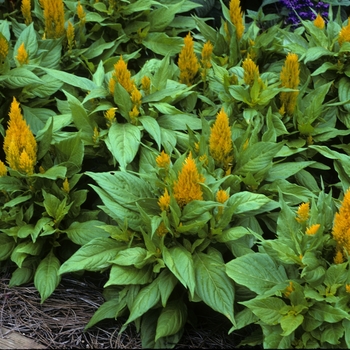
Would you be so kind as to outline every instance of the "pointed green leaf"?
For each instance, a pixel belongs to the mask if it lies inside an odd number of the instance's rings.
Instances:
[[[259,294],[262,294],[272,288],[277,284],[284,282],[288,279],[286,272],[282,267],[278,268],[274,261],[267,254],[261,253],[256,253],[252,254],[247,254],[234,259],[226,264],[226,274],[237,283],[242,285]]]
[[[234,314],[234,299],[235,295],[234,286],[232,282],[225,272],[225,265],[222,259],[217,256],[205,254],[200,252],[194,255],[195,276],[196,284],[195,293],[209,306],[214,310],[224,315],[235,325]]]
[[[59,274],[83,270],[93,271],[97,271],[105,269],[111,265],[109,261],[113,259],[119,250],[124,248],[124,245],[122,245],[118,242],[109,238],[99,237],[92,240],[83,246],[77,251],[66,261],[62,265],[59,271]]]
[[[58,271],[60,267],[60,262],[51,250],[50,252],[40,263],[36,270],[34,277],[34,284],[40,294],[41,298],[41,303],[43,303],[54,291],[58,285],[62,277],[58,275]]]
[[[120,165],[122,169],[125,169],[128,164],[132,162],[138,151],[140,145],[141,137],[141,133],[139,128],[131,124],[122,124],[114,123],[109,130],[107,139],[105,141],[107,146],[109,150],[115,158]]]

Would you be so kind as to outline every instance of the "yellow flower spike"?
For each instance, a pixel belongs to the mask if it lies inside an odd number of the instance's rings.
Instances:
[[[178,66],[180,70],[180,83],[187,84],[185,85],[191,86],[199,68],[199,65],[197,57],[194,51],[194,44],[192,36],[191,36],[190,31],[184,39],[184,46],[181,51],[179,55],[178,62]]]
[[[297,212],[297,216],[295,219],[300,223],[306,222],[308,219],[310,215],[310,204],[311,203],[307,202],[299,205]]]
[[[84,25],[86,20],[86,14],[83,7],[80,2],[81,1],[78,1],[77,8],[77,14],[80,21],[82,25]]]
[[[350,188],[345,193],[342,203],[339,209],[339,212],[335,214],[332,232],[333,237],[337,243],[339,247],[344,248],[350,254],[350,227],[349,223],[350,219]]]
[[[162,151],[156,158],[156,162],[158,167],[163,168],[168,168],[170,165],[170,156],[164,152],[164,150],[162,150]]]
[[[109,86],[111,94],[113,95],[114,93],[115,82],[118,81],[125,89],[129,94],[131,94],[134,88],[134,83],[132,79],[131,78],[131,72],[128,70],[126,62],[123,59],[121,55],[120,58],[116,64],[114,64],[114,72],[113,72],[111,80],[115,80],[112,84],[110,80],[110,86]]]
[[[290,294],[294,291],[294,286],[292,281],[290,281],[289,283],[289,287],[288,285],[285,290],[284,295],[287,298],[289,298]]]
[[[92,138],[94,143],[97,143],[99,136],[99,131],[97,127],[95,125]]]
[[[20,65],[26,64],[30,63],[29,62],[28,52],[26,51],[24,43],[22,43],[19,47],[17,53],[16,59],[17,59]]]
[[[31,7],[31,0],[22,0],[21,9],[22,14],[25,20],[25,24],[28,26],[31,22],[32,24]]]
[[[222,108],[217,115],[216,120],[211,127],[210,135],[209,140],[209,151],[211,155],[214,159],[217,164],[222,165],[224,169],[228,168],[234,157],[231,155],[233,148],[233,143],[231,137],[231,129],[229,123],[229,119],[227,115]]]
[[[151,80],[150,79],[148,76],[144,76],[143,78],[142,76],[141,83],[141,87],[143,91],[144,91],[146,95],[150,93]]]
[[[0,160],[0,177],[6,176],[7,174],[7,168],[5,164]]]
[[[236,36],[238,41],[240,40],[243,35],[245,27],[244,25],[243,14],[240,5],[240,0],[231,0],[229,4],[229,12],[231,21],[234,26],[235,26],[236,30]]]
[[[190,202],[194,200],[203,200],[203,193],[200,184],[202,182],[205,180],[203,176],[199,174],[196,164],[190,151],[188,156],[185,160],[181,170],[178,175],[178,179],[174,181],[174,185],[173,190],[174,196],[178,204],[181,208]]]
[[[325,22],[321,15],[318,12],[318,14],[314,21],[313,22],[316,27],[320,29],[324,29],[325,25]]]
[[[63,0],[41,0],[41,4],[43,7],[44,13],[43,11],[45,22],[45,38],[50,39],[56,39],[61,37],[65,34],[64,23],[65,23],[64,16],[64,5]]]
[[[68,21],[67,29],[66,34],[68,46],[68,50],[71,51],[73,47],[75,34],[74,25],[70,22],[72,21]]]
[[[248,57],[243,61],[242,66],[244,70],[244,82],[248,85],[252,86],[254,83],[255,79],[260,79],[259,67],[258,69],[258,67],[250,57]]]
[[[211,63],[211,58],[213,50],[213,46],[211,42],[209,41],[207,41],[203,46],[201,53],[201,58],[202,68],[208,69],[211,68],[212,64]]]
[[[164,223],[165,222],[161,222],[156,231],[157,235],[160,237],[161,237],[165,236],[168,232],[168,231]]]
[[[347,293],[350,293],[350,284],[346,284],[345,288]]]
[[[134,86],[130,96],[131,98],[131,100],[134,106],[139,107],[140,107],[142,98],[142,94],[141,93],[137,88],[134,84]]]
[[[129,118],[130,116],[131,121],[133,124],[137,124],[137,119],[135,119],[139,116],[140,112],[136,105],[135,105],[129,113]]]
[[[8,165],[13,169],[29,175],[33,174],[36,161],[37,144],[35,138],[26,122],[23,118],[19,105],[16,99],[14,97],[10,108],[8,125],[5,136],[3,147]]]
[[[107,123],[107,127],[110,127],[116,120],[115,116],[116,110],[115,108],[110,108],[104,113],[104,117],[105,117]]]
[[[168,211],[170,204],[170,196],[167,189],[165,188],[164,194],[159,198],[158,204],[162,212],[163,211]]]
[[[1,32],[0,34],[0,64],[4,62],[8,54],[9,50],[9,44],[7,40]]]
[[[68,178],[65,178],[65,180],[63,182],[62,190],[68,194],[70,191],[70,186],[68,180]]]
[[[338,250],[337,248],[336,253],[333,260],[335,264],[340,264],[344,262],[344,259],[343,254],[339,248]]]
[[[298,58],[296,54],[292,53],[288,53],[283,67],[280,74],[281,86],[286,88],[297,89],[299,85],[300,81],[299,76],[300,72]],[[280,99],[281,103],[284,107],[286,113],[290,115],[293,114],[296,107],[298,94],[300,92],[297,91],[293,92],[280,92]]]
[[[219,190],[216,195],[216,201],[223,204],[229,199],[229,194],[224,190]],[[223,211],[223,207],[219,206],[221,207],[218,207],[218,214],[221,215]]]
[[[350,42],[350,16],[348,19],[348,24],[342,27],[339,33],[338,38],[338,42],[340,46],[345,42]]]
[[[44,174],[45,172],[45,170],[43,166],[40,166],[39,169],[40,174]]]
[[[320,227],[320,224],[315,224],[311,225],[311,226],[307,228],[305,233],[310,236],[315,235]]]

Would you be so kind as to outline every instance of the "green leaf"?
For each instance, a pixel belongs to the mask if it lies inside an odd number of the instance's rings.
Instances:
[[[225,265],[222,259],[217,256],[202,253],[202,251],[194,254],[193,260],[194,260],[196,286],[195,292],[204,302],[214,310],[224,315],[235,325],[234,314],[234,300],[235,294],[233,282],[228,277],[225,271]]]
[[[8,259],[10,257],[13,250],[16,245],[16,243],[14,239],[1,232],[0,235],[0,248],[1,246],[0,253],[0,261],[4,261]]]
[[[9,282],[9,287],[11,288],[13,287],[22,285],[32,281],[35,272],[38,265],[38,259],[36,258],[27,258],[23,263],[21,267],[19,267],[14,271],[13,272],[11,278]]]
[[[185,327],[187,320],[187,307],[182,300],[173,300],[167,304],[162,310],[157,322],[155,341],[159,340],[160,338],[175,334]]]
[[[256,253],[252,254],[247,254],[239,257],[231,261],[226,264],[226,274],[237,283],[242,285],[259,294],[263,294],[275,286],[276,284],[283,283],[288,279],[286,272],[282,266],[278,267],[268,254],[261,253]]]
[[[128,121],[130,121],[129,113],[132,109],[132,102],[130,96],[130,95],[122,85],[118,82],[116,82],[114,90],[114,96],[113,94],[115,104],[116,104],[121,115]]]
[[[204,213],[216,207],[220,206],[221,205],[217,202],[213,201],[207,201],[193,200],[184,207],[181,217],[181,220],[184,221],[196,219]]]
[[[347,333],[348,329],[344,327],[342,323],[335,323],[337,324],[331,323],[333,324],[327,324],[322,330],[321,339],[321,343],[329,345],[327,344],[337,345],[341,344],[341,339],[345,333],[343,332]]]
[[[235,215],[242,214],[246,214],[250,212],[254,212],[255,214],[269,210],[271,210],[271,208],[264,209],[264,206],[271,203],[274,208],[278,207],[277,203],[273,203],[271,199],[266,196],[262,194],[254,193],[247,191],[243,191],[234,194],[230,197],[226,203],[226,207],[235,207],[233,214]]]
[[[125,323],[124,326],[135,320],[144,314],[153,307],[157,304],[160,299],[160,292],[158,287],[158,283],[157,279],[150,284],[141,289],[141,290],[137,295],[131,308],[129,317]]]
[[[293,313],[283,316],[280,322],[281,328],[283,329],[283,333],[280,335],[287,336],[291,334],[302,324],[304,320],[304,316],[300,314],[295,315],[294,313]]]
[[[157,120],[160,126],[167,129],[174,130],[187,130],[187,126],[188,127],[192,130],[200,130],[202,126],[202,124],[201,120],[197,117],[193,115],[189,114],[174,114],[170,115],[166,115],[160,116]],[[154,106],[157,108],[157,105]]]
[[[57,259],[52,250],[51,250],[49,254],[41,261],[36,270],[34,277],[34,284],[40,294],[41,298],[41,303],[43,303],[54,291],[58,285],[62,277],[58,275],[58,271],[60,267],[60,261]]]
[[[318,46],[314,47],[310,47],[306,52],[304,62],[305,63],[312,61],[314,61],[321,57],[326,56],[334,56],[332,55],[334,54],[325,48]]]
[[[224,243],[237,240],[238,239],[247,235],[251,235],[251,231],[249,230],[245,227],[241,226],[236,226],[238,227],[233,227],[228,229],[224,231],[220,234],[216,235],[215,238],[218,242]]]
[[[195,273],[194,264],[191,253],[181,245],[177,245],[177,246],[169,248],[163,247],[162,252],[164,263],[183,285],[184,287],[189,289],[191,296],[195,295],[194,294],[195,288]]]
[[[159,150],[160,150],[161,144],[161,133],[159,125],[157,121],[153,118],[149,116],[140,116],[142,117],[138,117],[138,119],[141,123],[144,128],[155,141],[157,143],[158,149]]]
[[[279,324],[282,317],[281,310],[287,306],[283,300],[279,298],[275,297],[269,297],[264,299],[260,298],[257,298],[246,301],[240,303],[247,307],[258,317],[260,321],[265,323],[269,325],[275,325]]]
[[[4,74],[0,76],[0,82],[3,81],[8,88],[13,89],[22,88],[32,84],[43,84],[43,81],[32,72],[27,69],[22,67],[18,67],[18,68],[11,69],[7,74]]]
[[[96,220],[90,220],[83,222],[73,222],[65,231],[69,239],[73,242],[79,245],[83,245],[86,244],[95,238],[109,238],[109,233],[101,227],[104,223],[100,221]]]
[[[120,165],[121,169],[125,169],[128,164],[132,162],[138,151],[140,145],[141,139],[141,133],[138,127],[131,124],[123,124],[113,123],[109,130],[107,139],[105,141],[107,146],[109,150]]]
[[[178,37],[169,37],[166,33],[162,32],[157,32],[153,33],[150,33],[143,39],[142,44],[147,48],[153,52],[164,56],[168,55],[172,56],[178,54],[181,50],[181,49],[184,44],[182,38]]]
[[[117,318],[116,317],[119,312],[120,312],[121,308],[125,306],[125,304],[121,303],[118,297],[114,299],[112,299],[105,302],[97,309],[92,317],[87,324],[84,329],[85,331],[93,326],[97,323],[105,319]]]
[[[171,294],[178,282],[178,280],[174,274],[169,270],[167,269],[163,269],[157,278],[159,287],[160,295],[161,293],[161,298],[162,306],[165,307],[169,298]]]
[[[87,91],[90,91],[96,88],[97,88],[96,84],[90,80],[84,77],[80,77],[76,75],[59,70],[45,68],[41,66],[40,68],[43,69],[46,73],[55,78],[69,85],[71,85]]]
[[[116,256],[111,262],[112,263],[118,265],[125,266],[129,266],[133,265],[137,268],[141,268],[145,265],[150,263],[154,261],[155,259],[154,255],[149,253],[148,250],[145,249],[141,247],[130,247],[132,248],[127,248],[118,252]]]
[[[325,302],[319,302],[315,304],[309,309],[309,313],[311,317],[315,318],[317,320],[325,322],[334,323],[341,321],[345,319],[350,320],[350,316],[348,312],[340,308],[337,308],[330,305]]]
[[[101,237],[97,237],[90,241],[73,254],[68,260],[64,262],[60,268],[59,273],[60,274],[71,272],[84,270],[93,271],[97,271],[105,269],[111,265],[109,261],[113,259],[119,250],[125,247],[113,239]]]
[[[247,175],[249,172],[253,174],[261,171],[265,172],[268,170],[268,166],[272,165],[272,160],[276,155],[283,145],[282,143],[264,142],[258,142],[251,146],[246,149],[245,151],[241,152],[239,157],[238,157],[236,165],[232,173],[239,175]]]
[[[300,162],[286,162],[275,164],[270,168],[265,178],[266,181],[270,181],[272,182],[277,179],[286,179],[291,176],[297,173],[301,170],[311,165],[317,163],[314,161],[304,161]]]
[[[39,173],[31,175],[33,177],[43,178],[53,180],[59,179],[57,178],[63,179],[66,177],[67,169],[65,166],[56,165],[48,169],[43,173]]]
[[[112,265],[109,279],[104,286],[104,288],[110,285],[141,285],[149,283],[152,278],[153,273],[152,269],[152,265],[147,265],[140,269],[136,268],[132,266],[126,266]]]

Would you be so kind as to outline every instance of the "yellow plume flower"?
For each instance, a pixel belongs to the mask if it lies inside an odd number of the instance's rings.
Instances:
[[[162,151],[156,158],[156,162],[158,167],[163,168],[168,168],[170,165],[170,156],[164,152],[164,150],[162,150]]]
[[[320,29],[323,29],[325,26],[325,22],[321,15],[318,12],[318,14],[314,21],[313,22],[316,27]]]
[[[43,12],[45,20],[45,37],[49,39],[54,39],[62,37],[65,33],[64,24],[64,5],[63,0],[42,0],[40,2],[43,7],[44,12]]]
[[[75,34],[74,26],[71,21],[68,21],[67,29],[66,34],[68,46],[68,50],[71,51],[73,47],[74,42],[74,38]]]
[[[252,86],[254,83],[255,79],[261,80],[258,66],[255,64],[253,60],[249,57],[248,57],[243,61],[242,66],[244,70],[244,82],[248,85]]]
[[[13,98],[9,114],[9,119],[8,126],[4,140],[4,146],[3,146],[7,162],[11,168],[28,175],[33,174],[36,161],[37,144],[35,138],[26,122],[23,118],[19,105],[19,104],[15,98]]]
[[[350,218],[350,188],[345,193],[342,203],[339,209],[339,212],[335,214],[332,232],[333,237],[337,243],[339,247],[344,248],[350,254],[350,224],[349,226]]]
[[[141,80],[141,87],[143,91],[144,91],[146,95],[150,93],[151,80],[150,79],[148,76],[143,76]]]
[[[77,8],[77,14],[80,21],[82,25],[84,25],[86,20],[86,14],[83,7],[80,2],[81,1],[78,1]]]
[[[296,54],[292,53],[288,53],[283,67],[280,74],[281,86],[286,88],[297,89],[299,85],[300,81],[299,76],[300,72],[298,58]],[[293,114],[297,103],[297,97],[299,92],[297,91],[295,92],[280,92],[280,98],[281,104],[284,105],[285,110],[289,115]]]
[[[315,224],[311,225],[311,226],[307,228],[305,233],[310,236],[315,235],[320,227],[320,224]]]
[[[350,16],[348,19],[348,24],[342,27],[339,33],[338,38],[338,42],[340,46],[345,42],[350,42]]]
[[[229,198],[229,194],[224,190],[219,190],[216,195],[216,198],[217,202],[222,203],[222,204],[226,202]],[[223,207],[218,207],[218,214],[221,215],[223,211]]]
[[[217,164],[225,169],[229,168],[230,164],[233,159],[233,155],[231,154],[233,149],[233,143],[231,137],[231,129],[229,123],[229,119],[227,115],[223,109],[221,109],[217,116],[215,121],[211,128],[209,140],[209,151],[211,155],[214,159]]]
[[[213,46],[211,42],[209,41],[207,41],[203,46],[201,53],[201,65],[202,69],[201,73],[202,79],[205,83],[207,76],[207,70],[212,66],[211,62],[211,58],[213,50]]]
[[[29,63],[29,59],[27,51],[26,51],[24,43],[22,43],[19,47],[17,53],[16,59],[17,59],[20,65],[27,64]]]
[[[0,35],[0,64],[4,62],[8,54],[9,50],[9,44],[7,40],[3,34],[1,32]]]
[[[346,292],[349,293],[350,293],[350,284],[346,284],[345,289],[346,287]]]
[[[63,182],[62,190],[68,194],[70,191],[70,187],[69,183],[68,178],[65,178],[65,180]]]
[[[342,251],[339,248],[338,250],[337,248],[336,253],[333,260],[335,264],[340,264],[344,262],[344,259]]]
[[[111,108],[109,109],[104,113],[104,117],[105,117],[107,123],[107,127],[109,127],[113,124],[112,123],[116,121],[115,115],[116,111],[116,109],[115,108]]]
[[[31,22],[32,24],[31,7],[31,0],[22,0],[21,9],[22,14],[25,20],[25,24],[28,26]]]
[[[179,55],[178,64],[180,71],[180,83],[187,84],[185,85],[191,86],[199,68],[199,65],[197,57],[194,51],[194,44],[192,36],[191,36],[190,31],[184,39],[184,46],[181,51]]]
[[[296,220],[300,223],[306,222],[308,219],[310,215],[310,206],[309,202],[304,203],[300,204],[297,211],[297,215]]]
[[[6,176],[7,174],[7,168],[5,164],[0,160],[0,177]]]
[[[294,286],[292,281],[290,281],[289,284],[290,285],[285,288],[285,289],[284,295],[287,299],[290,295],[294,290]]]
[[[132,79],[131,78],[131,72],[128,70],[126,62],[123,59],[121,55],[120,58],[116,64],[114,64],[114,71],[110,80],[110,86],[109,84],[110,92],[113,96],[114,95],[114,91],[115,83],[118,82],[122,85],[129,94],[131,94],[134,88],[134,83]]]
[[[229,12],[231,21],[234,26],[235,26],[236,30],[236,36],[238,41],[240,40],[243,35],[245,27],[244,25],[243,14],[241,10],[240,4],[240,0],[231,0],[229,4]]]
[[[164,194],[159,198],[158,204],[161,210],[163,211],[167,211],[169,209],[170,203],[170,196],[167,189],[165,188]]]
[[[178,179],[174,181],[174,185],[173,190],[174,196],[178,204],[181,208],[190,202],[194,200],[203,200],[203,193],[200,184],[202,182],[204,182],[204,178],[199,173],[195,162],[190,151],[188,156],[185,160],[181,170],[178,175]]]

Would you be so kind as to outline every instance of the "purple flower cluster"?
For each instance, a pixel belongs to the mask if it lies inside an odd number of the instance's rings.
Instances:
[[[321,1],[303,0],[280,0],[280,3],[289,11],[287,19],[287,23],[296,26],[300,24],[299,16],[303,20],[314,20],[316,16],[312,9],[317,13],[319,13],[324,19],[328,19],[328,11],[329,5]]]

